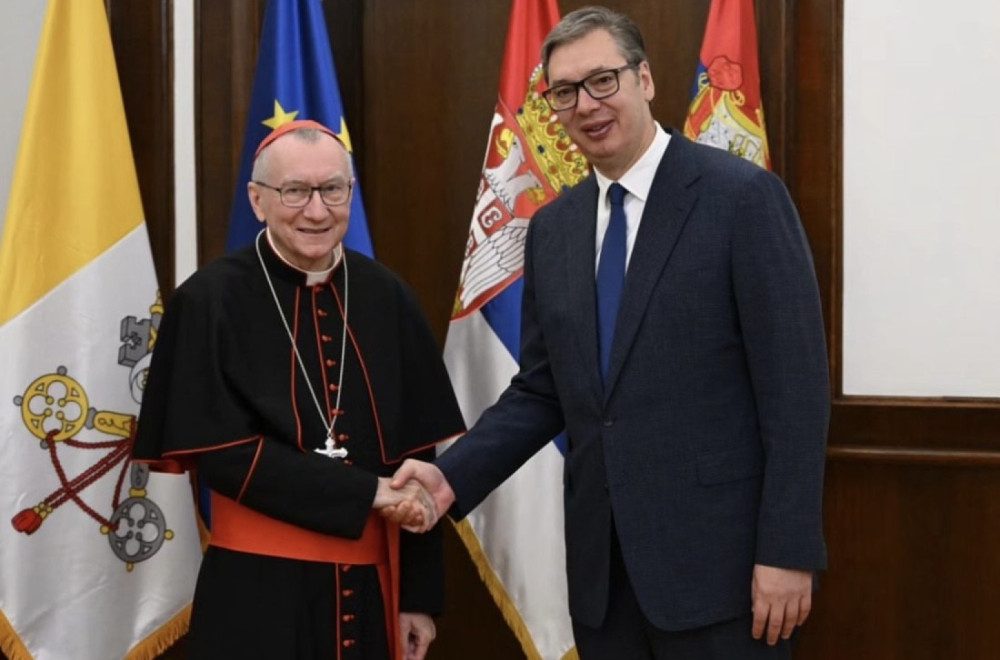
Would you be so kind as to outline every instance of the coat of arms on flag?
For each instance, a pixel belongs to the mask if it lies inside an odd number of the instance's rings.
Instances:
[[[452,318],[459,318],[477,310],[520,277],[523,271],[523,250],[528,221],[539,207],[582,179],[588,172],[587,162],[570,140],[561,124],[552,120],[552,112],[540,94],[545,86],[540,62],[529,73],[523,98],[511,99],[517,103],[516,111],[502,102],[498,104],[493,118],[484,166],[481,176]]]
[[[38,441],[38,448],[48,456],[52,466],[52,480],[59,484],[43,500],[16,513],[11,520],[14,530],[32,535],[65,504],[72,504],[96,523],[108,540],[110,551],[132,572],[136,563],[152,558],[165,542],[175,538],[163,511],[147,488],[149,480],[149,466],[128,461],[131,442],[134,436],[136,418],[133,413],[99,409],[100,402],[91,400],[86,386],[71,375],[65,365],[35,378],[12,400],[19,410],[24,429]],[[150,317],[141,319],[133,315],[122,318],[117,328],[114,319],[107,319],[106,328],[117,333],[110,341],[120,341],[117,363],[124,368],[118,387],[127,391],[134,405],[140,404],[163,306],[158,294],[156,301],[149,309]],[[106,476],[114,484],[109,501],[93,501],[87,491]],[[70,452],[89,453],[87,458],[73,460]],[[67,466],[81,464],[78,474],[68,474]],[[107,382],[97,390],[105,394]]]
[[[692,97],[683,131],[685,136],[695,141],[724,149],[770,170],[770,162],[761,97],[753,0],[712,0],[707,21]]]

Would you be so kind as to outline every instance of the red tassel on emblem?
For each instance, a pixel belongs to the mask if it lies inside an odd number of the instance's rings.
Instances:
[[[34,532],[41,526],[43,519],[34,509],[25,509],[14,516],[11,521],[13,526],[16,531],[22,532],[30,535]]]

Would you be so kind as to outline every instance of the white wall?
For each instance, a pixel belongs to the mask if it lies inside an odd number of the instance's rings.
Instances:
[[[174,74],[174,103],[175,229],[175,284],[179,284],[197,269],[197,220],[196,187],[194,76],[194,0],[173,0]]]
[[[1000,397],[1000,138],[1000,2],[984,0],[844,0],[844,269],[843,384],[844,394]]]
[[[5,220],[9,194],[24,115],[41,31],[47,2],[42,0],[5,3],[0,24],[0,78],[3,82],[3,121],[0,127],[0,237]]]

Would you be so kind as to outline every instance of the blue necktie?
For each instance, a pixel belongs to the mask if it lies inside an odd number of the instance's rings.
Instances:
[[[603,240],[596,281],[596,289],[598,324],[598,336],[602,381],[607,374],[618,309],[625,278],[626,258],[626,240],[627,228],[623,202],[626,191],[619,183],[612,183],[608,190],[608,196],[611,205],[610,220]]]

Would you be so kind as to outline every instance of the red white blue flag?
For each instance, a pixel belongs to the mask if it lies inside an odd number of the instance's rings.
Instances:
[[[712,0],[697,69],[692,97],[683,131],[687,137],[698,142],[725,149],[770,170],[770,160],[761,98],[756,29],[753,0]]]
[[[513,0],[497,103],[490,125],[489,139],[445,348],[445,359],[466,423],[472,426],[484,409],[494,402],[518,370],[520,315],[525,238],[529,220],[537,209],[586,176],[588,165],[540,94],[546,88],[539,55],[545,36],[560,19],[556,0]],[[564,548],[562,476],[564,457],[555,441],[544,448],[492,494],[457,527],[489,589],[530,660],[565,660],[576,657],[568,609]]]

